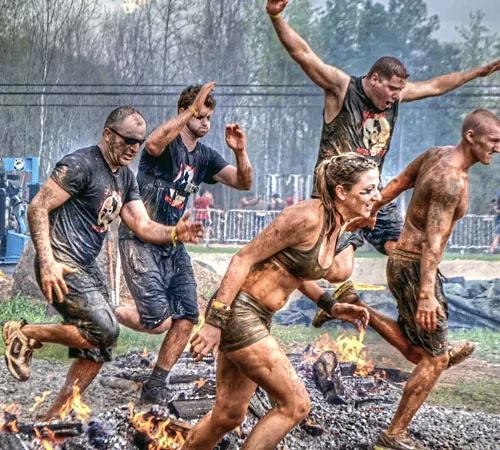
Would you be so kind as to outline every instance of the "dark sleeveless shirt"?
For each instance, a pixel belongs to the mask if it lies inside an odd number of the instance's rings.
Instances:
[[[362,77],[352,77],[340,112],[330,123],[326,123],[323,118],[323,125],[318,158],[316,166],[326,158],[348,152],[356,152],[373,160],[378,164],[381,173],[385,156],[389,149],[394,127],[398,117],[399,99],[386,110],[379,110],[366,95],[362,85]]]
[[[287,248],[282,250],[271,257],[270,259],[278,261],[281,266],[292,275],[302,280],[317,280],[323,278],[330,268],[321,268],[318,259],[320,250],[326,230],[326,220],[325,220],[319,237],[315,245],[310,250],[302,251],[292,248]]]

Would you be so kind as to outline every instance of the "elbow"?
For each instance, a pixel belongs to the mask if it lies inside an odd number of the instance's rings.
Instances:
[[[151,140],[147,139],[145,145],[145,149],[148,154],[154,157],[156,157],[160,156],[163,151],[163,147],[162,149],[158,144],[153,141],[155,140]]]

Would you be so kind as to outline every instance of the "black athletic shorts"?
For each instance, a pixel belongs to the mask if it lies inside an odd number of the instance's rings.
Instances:
[[[403,224],[403,219],[397,210],[395,203],[391,202],[380,209],[377,215],[377,220],[373,230],[367,227],[353,232],[344,232],[339,238],[336,248],[337,254],[346,249],[349,245],[353,245],[355,250],[363,245],[365,240],[375,247],[380,253],[387,254],[384,248],[386,241],[397,241],[402,230]]]
[[[447,318],[437,317],[437,328],[433,333],[422,328],[416,323],[416,319],[420,290],[420,265],[421,255],[401,250],[396,248],[389,256],[387,266],[387,275],[388,285],[397,302],[398,310],[398,325],[412,343],[423,348],[432,356],[441,356],[447,351],[448,321],[448,303],[443,291],[442,282],[438,272],[436,282],[436,296]]]
[[[112,348],[115,344],[119,333],[119,325],[115,317],[106,286],[98,266],[96,265],[84,268],[79,267],[77,272],[73,274],[65,274],[64,278],[69,292],[60,303],[55,296],[52,305],[63,318],[63,324],[75,325],[80,333],[90,344],[95,345],[96,349],[89,349],[69,348],[69,358],[86,359],[97,362],[107,362],[112,360]],[[39,261],[35,258],[35,270],[37,282],[41,288]]]
[[[150,330],[158,327],[169,317],[175,320],[185,319],[197,324],[199,315],[195,279],[190,257],[182,243],[178,243],[176,247],[170,245],[155,245],[143,242],[137,238],[131,239],[121,239],[119,244],[122,262],[123,271],[127,284],[136,304],[140,317],[141,325],[146,329]]]

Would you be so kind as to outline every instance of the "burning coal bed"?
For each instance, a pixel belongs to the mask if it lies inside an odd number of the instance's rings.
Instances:
[[[92,412],[76,393],[72,403],[61,420],[46,422],[36,417],[53,400],[67,370],[63,364],[44,360],[34,360],[32,376],[26,383],[17,383],[3,368],[0,373],[0,450],[85,450],[89,449],[144,450],[175,450],[181,448],[185,434],[196,421],[213,407],[215,396],[215,363],[210,357],[196,364],[189,354],[184,354],[171,374],[170,381],[175,395],[167,407],[143,407],[138,404],[141,384],[149,374],[156,355],[131,352],[117,358],[114,362],[107,365],[85,394],[88,403],[92,405]],[[312,408],[309,418],[289,433],[278,448],[282,450],[314,449],[353,450],[371,449],[379,433],[387,427],[400,399],[407,375],[399,370],[375,368],[356,352],[356,362],[346,362],[346,348],[340,341],[340,358],[338,342],[333,349],[328,346],[307,348],[304,354],[290,354],[289,358],[311,395]],[[424,406],[418,414],[409,430],[430,449],[440,450],[463,449],[500,450],[500,416],[454,408]],[[238,450],[258,420],[271,408],[272,400],[259,388],[252,399],[245,421],[240,428],[226,436],[217,450]]]

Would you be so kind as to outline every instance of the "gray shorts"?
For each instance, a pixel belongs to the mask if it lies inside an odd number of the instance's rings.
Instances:
[[[416,323],[416,319],[420,290],[420,263],[421,255],[401,250],[396,248],[389,256],[387,266],[387,275],[388,285],[397,302],[398,310],[398,325],[412,344],[422,347],[432,356],[441,356],[447,351],[448,325],[448,303],[443,291],[442,281],[437,273],[435,294],[447,318],[437,317],[437,327],[435,331],[430,332],[422,328]]]
[[[73,274],[65,274],[64,278],[69,291],[61,303],[55,298],[52,305],[63,318],[63,324],[75,325],[79,332],[90,344],[95,345],[96,349],[89,349],[69,348],[69,358],[87,359],[97,362],[107,362],[112,360],[111,350],[115,344],[119,334],[119,325],[115,317],[106,287],[103,280],[102,275],[97,264],[84,268],[79,267],[77,272]],[[37,282],[41,288],[39,260],[35,259],[35,271]]]
[[[346,249],[349,245],[353,245],[355,250],[363,245],[365,240],[375,247],[380,253],[387,254],[385,250],[384,246],[387,241],[397,241],[401,233],[403,225],[403,220],[398,211],[395,203],[389,203],[380,209],[377,215],[377,220],[373,230],[367,227],[353,232],[344,232],[339,238],[336,249],[337,254]]]
[[[176,247],[169,245],[154,245],[135,239],[121,239],[119,245],[125,279],[136,304],[140,317],[141,325],[146,329],[150,330],[158,327],[169,317],[175,320],[185,319],[197,324],[199,315],[195,278],[190,258],[183,244],[179,242]]]

